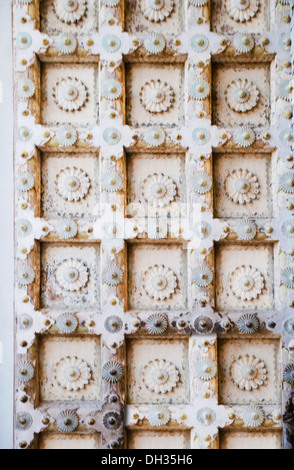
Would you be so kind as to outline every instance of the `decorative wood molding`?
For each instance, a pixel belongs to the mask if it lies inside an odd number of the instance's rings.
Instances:
[[[128,445],[124,441],[125,430],[156,430],[154,404],[129,404],[127,392],[128,379],[127,360],[128,338],[150,338],[150,316],[159,314],[158,309],[130,309],[128,295],[129,260],[130,246],[178,247],[185,255],[187,301],[183,308],[165,310],[167,326],[159,337],[168,341],[187,339],[189,344],[190,402],[179,405],[165,404],[159,414],[166,418],[159,430],[178,431],[191,430],[191,448],[218,448],[220,428],[249,431],[252,414],[257,415],[258,432],[284,431],[284,448],[293,448],[293,420],[291,416],[291,391],[294,384],[285,371],[293,361],[293,340],[288,318],[292,319],[293,299],[290,285],[283,280],[293,278],[292,216],[293,212],[293,95],[290,90],[293,77],[293,49],[290,38],[293,31],[293,9],[288,1],[270,1],[268,11],[272,24],[267,31],[247,33],[243,21],[235,23],[234,33],[221,34],[215,26],[221,3],[216,0],[193,0],[182,2],[185,25],[173,35],[172,29],[154,27],[155,33],[135,33],[129,15],[138,13],[125,10],[130,1],[119,0],[81,1],[81,13],[72,16],[73,25],[65,25],[66,16],[47,34],[43,16],[46,0],[14,0],[15,172],[16,272],[15,295],[16,335],[15,448],[38,448],[39,434],[69,432],[74,435],[101,433],[102,448],[120,448]],[[219,249],[236,246],[241,257],[244,250],[250,252],[253,245],[256,250],[271,246],[273,251],[274,302],[272,308],[255,310],[255,303],[248,307],[245,313],[256,314],[258,326],[250,341],[281,340],[282,371],[276,371],[273,380],[279,381],[283,372],[283,403],[267,403],[256,410],[244,405],[219,405],[218,343],[235,337],[249,340],[238,328],[238,319],[244,315],[242,308],[219,312],[215,303],[219,287],[214,280],[203,286],[195,281],[195,268],[205,265],[215,280],[219,267],[215,261]],[[95,364],[101,372],[101,400],[82,402],[74,400],[48,403],[40,401],[40,385],[39,344],[49,338],[67,338],[58,326],[58,318],[69,310],[76,315],[77,327],[69,338],[80,338],[84,341],[101,338],[101,364]],[[136,217],[127,217],[128,176],[127,167],[129,154],[185,154],[185,212],[181,219],[168,220],[167,234],[159,239],[154,233],[154,217],[145,217],[145,210]],[[250,156],[256,154],[269,155],[272,160],[273,211],[269,218],[253,216],[253,236],[243,237],[249,226],[241,228],[242,218],[216,218],[214,200],[215,187],[214,156],[245,154]],[[42,217],[42,164],[49,156],[74,157],[99,154],[99,204],[85,217],[72,217],[60,228],[61,216]],[[262,126],[251,125],[247,118],[238,126],[215,126],[215,108],[222,99],[214,96],[215,67],[240,65],[267,68],[270,79],[270,120]],[[130,104],[128,66],[146,64],[146,80],[158,78],[148,76],[148,67],[180,66],[185,77],[180,99],[184,104],[184,119],[175,125],[130,126],[127,117]],[[42,304],[41,289],[50,273],[42,271],[44,246],[69,248],[81,261],[84,248],[95,250],[98,261],[94,275],[99,300],[75,306],[68,299],[61,308]],[[77,68],[65,99],[71,100],[81,84],[78,68],[97,67],[99,97],[93,102],[95,124],[80,122],[83,110],[75,112],[75,121],[68,115],[66,122],[44,125],[44,104],[42,100],[43,70],[47,65]],[[75,25],[83,17],[85,4],[90,11],[98,11],[99,24],[85,31]],[[80,289],[85,303],[87,279]],[[76,264],[68,275],[79,275]],[[106,282],[105,271],[117,282]],[[179,2],[175,2],[175,15],[179,14]],[[60,414],[66,411],[73,414],[67,418]],[[178,93],[171,76],[170,85]],[[65,183],[81,185],[81,180]],[[230,23],[236,19],[231,11]],[[152,337],[156,348],[157,335]],[[108,271],[115,265],[116,273]]]

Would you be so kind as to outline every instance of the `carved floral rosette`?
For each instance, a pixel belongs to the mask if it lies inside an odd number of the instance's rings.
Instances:
[[[167,206],[174,201],[177,191],[176,185],[172,179],[168,175],[154,173],[150,175],[143,181],[142,186],[142,193],[146,201],[151,205],[157,207],[163,207]]]
[[[171,86],[165,82],[159,80],[151,80],[144,85],[141,89],[140,94],[140,102],[148,112],[153,113],[163,113],[171,108],[175,100],[174,96],[174,92]]]
[[[158,23],[163,21],[170,17],[174,9],[175,4],[173,0],[141,0],[141,7],[144,17],[151,22]]]
[[[82,390],[89,382],[91,378],[91,370],[87,363],[83,360],[79,358],[75,357],[70,357],[68,356],[59,360],[54,369],[55,379],[60,387],[69,391],[75,391]]]
[[[65,290],[69,292],[75,292],[79,291],[87,285],[89,278],[89,270],[86,264],[82,261],[78,259],[69,259],[65,260],[58,265],[55,271],[55,278],[57,283]]]
[[[58,81],[53,89],[52,95],[56,104],[60,109],[65,111],[72,112],[79,111],[85,105],[88,100],[88,93],[86,85],[80,80],[76,78],[66,77]]]
[[[262,386],[266,385],[267,379],[267,370],[264,362],[253,355],[240,356],[240,357],[232,363],[230,370],[230,374],[233,382],[242,390],[249,391],[258,389]]]
[[[151,267],[144,273],[143,280],[143,285],[146,292],[148,296],[156,300],[165,300],[171,297],[175,293],[177,286],[177,278],[174,272],[169,268],[162,265],[156,265]]]
[[[256,0],[226,0],[226,9],[230,17],[237,22],[243,23],[249,21],[256,16],[259,10],[260,6],[260,1]]]
[[[257,176],[252,173],[246,169],[241,169],[237,170],[233,170],[226,178],[224,184],[225,191],[227,196],[236,204],[245,205],[252,202],[260,197],[260,185]]]
[[[256,268],[252,267],[248,265],[248,266],[237,267],[231,275],[230,278],[230,286],[233,293],[237,298],[243,301],[251,301],[258,298],[262,293],[264,289],[265,285],[264,277],[260,271]]]
[[[56,177],[55,181],[55,185],[56,191],[60,197],[67,201],[74,202],[78,201],[82,199],[88,194],[90,187],[90,180],[88,176],[84,170],[74,167],[67,167],[59,172]]]
[[[170,361],[155,359],[157,360],[151,361],[144,366],[142,373],[143,381],[148,389],[158,394],[164,394],[170,392],[177,386],[179,379],[179,373],[176,367]]]
[[[259,91],[254,82],[246,79],[238,79],[231,82],[228,86],[225,91],[225,98],[226,102],[230,109],[240,113],[244,113],[253,109],[256,107],[259,101]]]
[[[53,8],[56,15],[59,20],[64,23],[69,24],[75,24],[82,20],[86,14],[87,10],[87,0],[54,0],[53,4]]]

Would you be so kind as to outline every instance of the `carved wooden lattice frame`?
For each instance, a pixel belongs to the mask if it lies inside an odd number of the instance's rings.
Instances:
[[[20,313],[29,313],[34,319],[34,334],[28,335],[17,326],[16,364],[23,360],[31,362],[35,376],[24,386],[16,382],[16,411],[18,418],[25,412],[32,417],[33,423],[30,427],[16,425],[15,446],[19,448],[37,447],[35,435],[45,430],[56,431],[56,415],[64,409],[75,410],[79,418],[78,433],[102,432],[102,445],[109,448],[123,446],[124,425],[123,418],[117,430],[109,431],[103,424],[103,417],[107,411],[116,411],[122,418],[126,407],[126,428],[133,429],[142,422],[147,426],[148,406],[127,406],[125,379],[115,384],[102,383],[102,401],[93,405],[69,404],[38,406],[38,372],[37,353],[38,335],[45,335],[55,322],[57,313],[53,311],[39,312],[40,266],[40,242],[50,243],[60,239],[55,231],[56,221],[40,219],[40,152],[71,151],[87,152],[100,150],[101,173],[112,164],[112,168],[123,176],[123,190],[109,196],[107,192],[100,192],[101,213],[94,224],[83,220],[77,222],[79,230],[76,238],[79,242],[100,243],[101,271],[109,264],[109,253],[114,245],[113,261],[125,272],[123,282],[117,287],[108,287],[100,280],[101,316],[95,312],[77,314],[84,334],[102,335],[101,364],[116,360],[125,367],[125,335],[147,336],[146,319],[152,312],[127,312],[127,243],[139,237],[141,241],[148,239],[147,221],[125,218],[126,202],[126,152],[146,152],[153,150],[144,139],[145,128],[132,129],[125,125],[125,90],[119,99],[111,103],[100,96],[100,125],[90,129],[77,129],[77,142],[70,148],[61,148],[54,129],[40,125],[41,90],[39,61],[57,62],[64,59],[73,63],[87,61],[99,64],[99,80],[101,84],[105,78],[116,78],[125,87],[123,58],[128,61],[160,62],[162,56],[149,54],[143,43],[127,32],[123,34],[125,2],[120,0],[116,7],[109,7],[107,0],[100,1],[99,32],[77,37],[78,46],[72,54],[62,55],[56,47],[57,37],[39,33],[39,0],[14,0],[15,84],[25,77],[35,82],[35,92],[32,98],[20,100],[15,86],[15,175],[17,180],[20,171],[34,174],[34,188],[24,193],[16,186],[16,223],[26,218],[32,225],[31,235],[25,238],[16,236],[16,279],[25,264],[34,268],[35,281],[26,288],[16,283],[16,319]],[[168,429],[191,429],[191,447],[216,448],[218,444],[218,427],[244,427],[241,417],[243,407],[230,408],[217,405],[218,383],[216,376],[203,388],[203,382],[193,373],[196,362],[205,357],[217,362],[217,337],[241,336],[233,320],[227,332],[228,325],[214,309],[215,292],[212,286],[205,290],[193,288],[188,284],[188,311],[168,313],[169,328],[164,335],[189,338],[191,386],[190,406],[168,406],[171,416]],[[236,228],[238,221],[213,219],[213,191],[199,197],[192,189],[190,175],[200,170],[213,177],[212,149],[233,150],[238,148],[231,129],[221,129],[211,125],[212,114],[211,95],[202,101],[188,100],[185,112],[186,127],[173,129],[164,129],[164,143],[155,151],[164,152],[186,152],[186,184],[189,212],[199,202],[201,206],[201,218],[211,225],[211,234],[198,248],[198,238],[186,232],[186,220],[182,221],[173,236],[173,242],[187,244],[188,268],[188,279],[191,279],[192,259],[196,251],[198,262],[206,262],[214,272],[214,244],[219,241],[229,243],[237,239]],[[186,81],[192,75],[211,83],[211,60],[256,60],[275,61],[274,83],[280,79],[291,78],[291,48],[285,49],[279,40],[281,34],[289,35],[293,29],[291,2],[271,2],[274,29],[266,34],[254,35],[255,47],[250,54],[239,54],[231,44],[232,38],[210,32],[210,1],[199,7],[186,2],[186,32],[176,36],[165,37],[165,60],[185,62]],[[284,236],[281,227],[294,211],[291,201],[279,197],[280,186],[275,182],[278,205],[274,219],[256,220],[257,230],[256,243],[274,243],[278,261],[276,265],[276,310],[258,314],[261,325],[256,337],[281,337],[284,348],[282,372],[291,358],[288,347],[290,338],[283,326],[284,320],[292,315],[292,296],[281,288],[281,271],[292,264],[291,241]],[[287,172],[293,161],[285,158],[291,152],[293,125],[292,115],[285,113],[292,106],[288,103],[283,106],[277,96],[278,103],[271,129],[255,129],[256,140],[250,148],[263,152],[274,152],[274,163],[277,173]],[[116,356],[109,345],[110,336],[103,326],[105,317],[113,312],[124,320],[124,331],[117,340]],[[287,383],[283,387],[283,411],[287,405],[285,447],[291,446],[291,411],[289,403],[293,389]],[[194,320],[201,315],[209,316],[214,322],[213,332],[206,336],[195,336]],[[282,424],[277,407],[264,406],[267,429],[280,429]],[[197,417],[197,409],[204,404],[216,411],[215,423],[204,428]],[[114,61],[112,53],[104,49],[101,40],[108,32],[120,38],[120,45]],[[103,138],[102,130],[110,126],[120,130],[119,144],[114,147]],[[113,216],[116,221],[115,242],[101,231],[102,224]],[[203,34],[208,41],[207,49],[195,51],[190,42],[194,34]],[[193,135],[194,128],[204,128],[204,144],[196,145]],[[24,36],[33,42],[28,48],[19,47]],[[195,301],[205,297],[206,303]],[[124,226],[125,233],[118,232]]]

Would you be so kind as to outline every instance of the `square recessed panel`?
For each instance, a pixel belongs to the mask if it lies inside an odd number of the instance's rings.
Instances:
[[[252,404],[279,404],[281,399],[280,384],[280,341],[278,340],[264,338],[259,340],[241,339],[231,338],[227,340],[220,340],[218,344],[219,386],[219,398],[221,403],[226,405],[241,404],[239,405]],[[253,371],[249,379],[246,373],[248,370]]]
[[[186,262],[186,252],[181,245],[172,244],[168,245],[162,244],[130,244],[128,247],[129,257],[128,255],[129,289],[129,305],[130,309],[138,309],[142,310],[155,309],[159,310],[166,309],[184,309],[187,303],[186,294],[187,286],[186,273],[187,269]]]
[[[126,13],[126,26],[127,30],[135,34],[136,36],[145,38],[150,32],[155,32],[163,34],[164,36],[178,33],[184,30],[185,10],[185,3],[181,0],[166,0],[160,3],[160,7],[152,8],[150,0],[127,0],[125,9]]]
[[[90,218],[99,215],[99,157],[95,154],[67,154],[63,153],[59,154],[45,153],[42,157],[42,213],[43,217],[50,218],[59,217]]]
[[[169,213],[176,214],[180,212],[180,204],[186,201],[185,186],[185,156],[180,154],[166,154],[130,154],[127,159],[128,163],[128,215],[136,216],[143,209],[144,216]]]
[[[189,402],[189,374],[188,351],[188,341],[173,339],[168,340],[152,339],[133,339],[128,342],[127,357],[128,397],[128,403],[133,404],[138,404],[149,403],[156,404],[160,403],[181,404]],[[160,384],[156,377],[161,374],[167,378],[164,383]]]
[[[190,431],[152,431],[142,430],[140,431],[128,431],[128,449],[172,449],[170,450],[179,449],[190,449]]]
[[[84,34],[91,31],[96,31],[98,28],[98,2],[95,0],[76,0],[72,6],[67,6],[67,0],[42,0],[40,3],[40,15],[41,31],[51,34],[71,32],[75,34]]]
[[[97,89],[98,73],[98,67],[94,64],[54,64],[48,63],[42,65],[42,95],[41,99],[42,121],[44,125],[54,126],[62,124],[68,124],[86,126],[94,126],[98,119],[98,93]]]
[[[74,434],[70,435],[55,433],[45,433],[40,436],[38,449],[43,450],[80,450],[92,450],[101,448],[101,434],[86,435],[88,434]]]
[[[127,106],[127,118],[128,124],[135,127],[139,126],[158,125],[173,127],[182,123],[184,115],[184,68],[183,64],[162,64],[148,63],[148,65],[144,64],[129,64],[127,68],[126,80]]]
[[[282,437],[282,432],[280,431],[249,432],[239,431],[226,431],[220,430],[220,449],[231,450],[280,450],[283,448]]]
[[[251,244],[244,246],[238,244],[224,245],[216,246],[216,256],[215,260],[216,272],[216,307],[218,311],[225,311],[252,310],[256,309],[263,310],[273,309],[274,279],[273,249],[272,245],[255,245]]]
[[[259,33],[270,30],[270,5],[272,0],[261,1],[255,0],[251,0],[247,2],[245,7],[238,8],[236,5],[241,3],[234,0],[212,0],[212,26],[214,31],[223,34],[231,34],[237,31],[244,33]]]
[[[271,80],[270,65],[266,63],[257,63],[253,65],[242,63],[237,63],[233,64],[215,64],[213,70],[212,78],[213,82],[213,121],[215,125],[226,127],[235,127],[243,125],[250,125],[258,127],[270,125],[271,101]],[[241,100],[243,100],[241,107],[240,105],[239,93],[243,93],[247,96]],[[240,109],[245,109],[241,113]]]
[[[40,398],[41,401],[58,401],[65,400],[90,401],[99,400],[101,395],[101,383],[100,360],[101,356],[100,349],[100,337],[43,337],[40,343],[39,356]]]
[[[78,244],[73,245],[67,244],[48,244],[46,243],[41,245],[41,302],[43,307],[56,308],[80,308],[85,309],[91,307],[99,308],[99,244],[88,245]]]
[[[263,218],[272,216],[272,177],[271,154],[257,154],[218,154],[214,155],[214,202],[215,216],[219,218],[233,217],[237,218],[246,217],[261,217]]]

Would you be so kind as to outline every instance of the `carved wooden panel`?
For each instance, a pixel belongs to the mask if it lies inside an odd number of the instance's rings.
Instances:
[[[250,433],[234,431],[232,432],[227,432],[225,431],[221,433],[220,440],[220,449],[239,450],[243,449],[246,450],[254,450],[252,449],[263,450],[272,449],[277,450],[282,449],[282,436],[281,432],[277,431],[273,432],[250,432]]]
[[[294,447],[294,337],[294,264],[293,89],[292,66],[293,1],[287,0],[14,0],[15,104],[15,191],[16,249],[15,316],[16,320],[15,393],[15,447],[24,449],[125,448],[133,449],[288,448]]]

